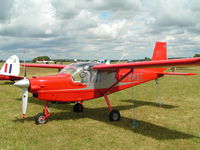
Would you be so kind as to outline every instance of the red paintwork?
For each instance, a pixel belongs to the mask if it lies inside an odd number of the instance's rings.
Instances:
[[[182,75],[186,76],[191,75],[198,75],[195,73],[181,73],[177,72],[179,73],[175,72],[163,72],[158,74],[163,75]]]
[[[58,69],[62,69],[67,65],[63,65],[51,64],[31,64],[25,63],[27,64],[21,64],[21,66],[31,67],[35,67],[46,68],[51,68]]]
[[[5,72],[6,73],[7,72],[8,64],[6,62],[5,67],[4,73]]]
[[[19,76],[5,75],[0,75],[0,80],[12,80],[10,81],[20,80],[24,78]]]
[[[116,85],[112,88],[109,88],[113,86],[111,84],[110,87],[106,88],[94,89],[86,89],[86,85],[82,83],[77,83],[73,82],[71,76],[68,74],[58,74],[53,76],[37,77],[30,78],[30,86],[29,91],[32,93],[38,94],[38,98],[42,100],[51,101],[58,101],[67,102],[82,101],[90,99],[98,98],[99,97],[104,96],[105,93],[110,94],[115,92],[120,91],[133,86],[161,77],[157,73],[153,72],[149,69],[136,69],[133,74],[133,71],[126,77],[121,81],[118,83],[128,83],[124,85]],[[125,76],[123,75],[130,71],[130,69],[129,69],[124,69],[117,72],[116,73],[116,77]],[[131,75],[135,74],[139,74],[137,73],[142,73],[142,76],[135,77],[131,78]],[[132,83],[134,81],[137,83]]]
[[[185,66],[192,65],[197,66],[195,65],[200,65],[200,57],[196,57],[198,58],[193,58],[179,59],[163,60],[148,61],[140,62],[129,63],[115,64],[107,65],[103,64],[96,66],[93,67],[93,69],[102,70],[115,70],[125,68],[156,68],[168,67],[175,66],[173,67],[180,66]]]
[[[111,113],[112,110],[112,107],[111,106],[107,95],[105,93],[104,97],[106,101],[108,107]]]
[[[46,116],[41,119],[44,120],[50,116],[51,115],[48,108],[49,106],[47,101],[43,110],[43,112],[45,115]]]
[[[167,58],[167,51],[166,46],[167,48],[167,43],[165,42],[157,42],[155,47],[154,50],[152,58],[152,60],[166,60]]]

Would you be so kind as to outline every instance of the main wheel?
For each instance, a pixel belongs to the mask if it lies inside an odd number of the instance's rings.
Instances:
[[[120,115],[119,111],[115,110],[112,110],[109,115],[110,122],[111,121],[119,121],[120,119]]]
[[[42,118],[46,116],[45,115],[44,113],[38,113],[35,117],[35,123],[38,124],[44,124],[49,120],[47,118],[43,120]]]
[[[78,103],[76,103],[73,108],[73,111],[76,112],[83,112],[83,108],[84,109],[82,104]]]

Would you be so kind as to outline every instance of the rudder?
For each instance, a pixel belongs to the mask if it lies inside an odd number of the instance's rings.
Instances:
[[[4,64],[0,71],[0,74],[5,75],[11,75],[18,76],[20,72],[20,65],[18,57],[16,55],[12,55],[14,56],[9,57]]]

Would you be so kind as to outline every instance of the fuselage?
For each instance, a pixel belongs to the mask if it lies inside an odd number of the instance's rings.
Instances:
[[[11,77],[6,75],[0,75],[0,80],[11,80]]]
[[[1,75],[0,73],[0,80],[11,80],[12,81],[19,80],[23,79],[23,77],[11,75]]]
[[[141,84],[160,77],[157,72],[153,69],[121,69],[117,70],[109,71],[96,70],[92,69],[92,66],[97,65],[92,63],[78,63],[67,66],[69,67],[65,68],[60,72],[56,75],[51,76],[35,77],[29,79],[30,83],[29,92],[33,93],[34,96],[41,100],[49,101],[70,102],[82,101],[96,98],[104,96],[105,93],[109,94],[126,89],[127,88]]]

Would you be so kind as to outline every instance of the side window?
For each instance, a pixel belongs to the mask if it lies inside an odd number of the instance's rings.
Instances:
[[[82,72],[81,75],[82,80],[80,81],[83,83],[97,83],[101,82],[101,72],[99,72],[95,70],[87,70],[86,72],[86,70]]]
[[[81,80],[80,74],[78,73],[76,73],[76,74],[72,76],[73,81],[76,82],[80,82]]]
[[[92,76],[90,71],[85,71],[87,70],[84,71],[80,73],[80,77],[82,78],[81,82],[86,83],[90,83],[91,82],[91,78]]]
[[[102,77],[101,73],[102,75],[101,71],[96,71],[95,74],[94,82],[96,83],[100,83],[102,79]]]

